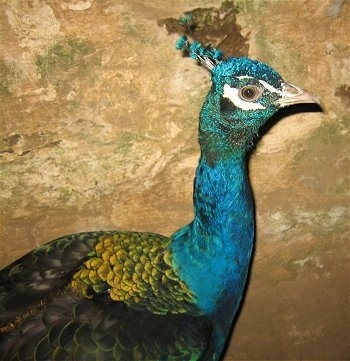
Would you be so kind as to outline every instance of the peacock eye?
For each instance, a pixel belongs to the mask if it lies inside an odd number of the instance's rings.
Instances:
[[[253,85],[247,85],[240,89],[239,94],[240,98],[246,101],[254,101],[258,99],[261,95],[262,94],[262,90],[260,87]]]

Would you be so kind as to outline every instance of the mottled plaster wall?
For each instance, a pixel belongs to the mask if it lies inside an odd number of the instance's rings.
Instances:
[[[169,235],[192,218],[192,179],[198,156],[196,137],[198,111],[210,84],[208,73],[173,49],[177,35],[168,35],[163,22],[196,8],[220,8],[221,1],[99,1],[30,1],[8,0],[0,3],[0,163],[0,223],[1,267],[7,264],[38,245],[65,234],[96,229],[117,229],[153,231]],[[257,209],[257,236],[256,251],[247,297],[225,360],[295,360],[343,360],[349,358],[349,236],[348,207],[350,71],[350,5],[348,1],[294,0],[236,0],[237,12],[232,19],[232,31],[239,31],[241,51],[272,65],[288,80],[315,92],[322,99],[324,114],[305,107],[283,113],[256,148],[250,164]],[[213,29],[211,42],[215,43],[224,41]],[[224,32],[230,33],[226,23]]]

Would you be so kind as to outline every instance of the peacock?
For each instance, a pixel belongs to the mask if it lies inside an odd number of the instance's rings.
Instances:
[[[176,47],[187,53],[211,72],[212,85],[202,107],[199,118],[198,139],[200,147],[200,158],[195,174],[193,199],[194,219],[169,237],[145,232],[107,231],[86,232],[64,236],[37,248],[0,271],[0,358],[7,361],[44,360],[104,360],[147,360],[151,361],[172,360],[219,360],[223,355],[244,291],[251,260],[254,236],[254,204],[247,171],[248,155],[262,126],[281,108],[298,103],[318,103],[318,98],[311,93],[287,82],[273,69],[264,63],[247,58],[224,57],[223,53],[215,47],[202,45],[183,36],[178,41]]]

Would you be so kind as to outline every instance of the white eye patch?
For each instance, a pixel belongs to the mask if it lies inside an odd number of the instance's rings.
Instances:
[[[236,78],[240,80],[245,79],[253,79],[253,77],[245,75],[241,76],[237,76]]]
[[[279,95],[283,95],[284,93],[281,91],[275,88],[266,82],[262,80],[259,80],[259,83],[264,86],[264,88],[271,92],[271,93],[275,93]]]
[[[228,84],[224,84],[224,91],[223,96],[224,98],[228,98],[235,106],[243,110],[250,110],[265,109],[266,107],[259,103],[249,102],[250,101],[245,101],[239,97],[239,90],[235,88],[231,88]]]

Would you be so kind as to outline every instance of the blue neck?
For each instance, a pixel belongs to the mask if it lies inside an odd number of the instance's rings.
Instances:
[[[172,246],[174,265],[177,269],[180,276],[194,293],[197,297],[197,306],[212,319],[214,325],[215,341],[219,347],[223,347],[242,296],[249,267],[254,235],[254,224],[253,201],[247,173],[245,155],[238,156],[234,155],[212,162],[212,157],[207,157],[202,154],[197,168],[194,189],[194,220],[188,225],[180,229],[172,236],[173,240]]]

